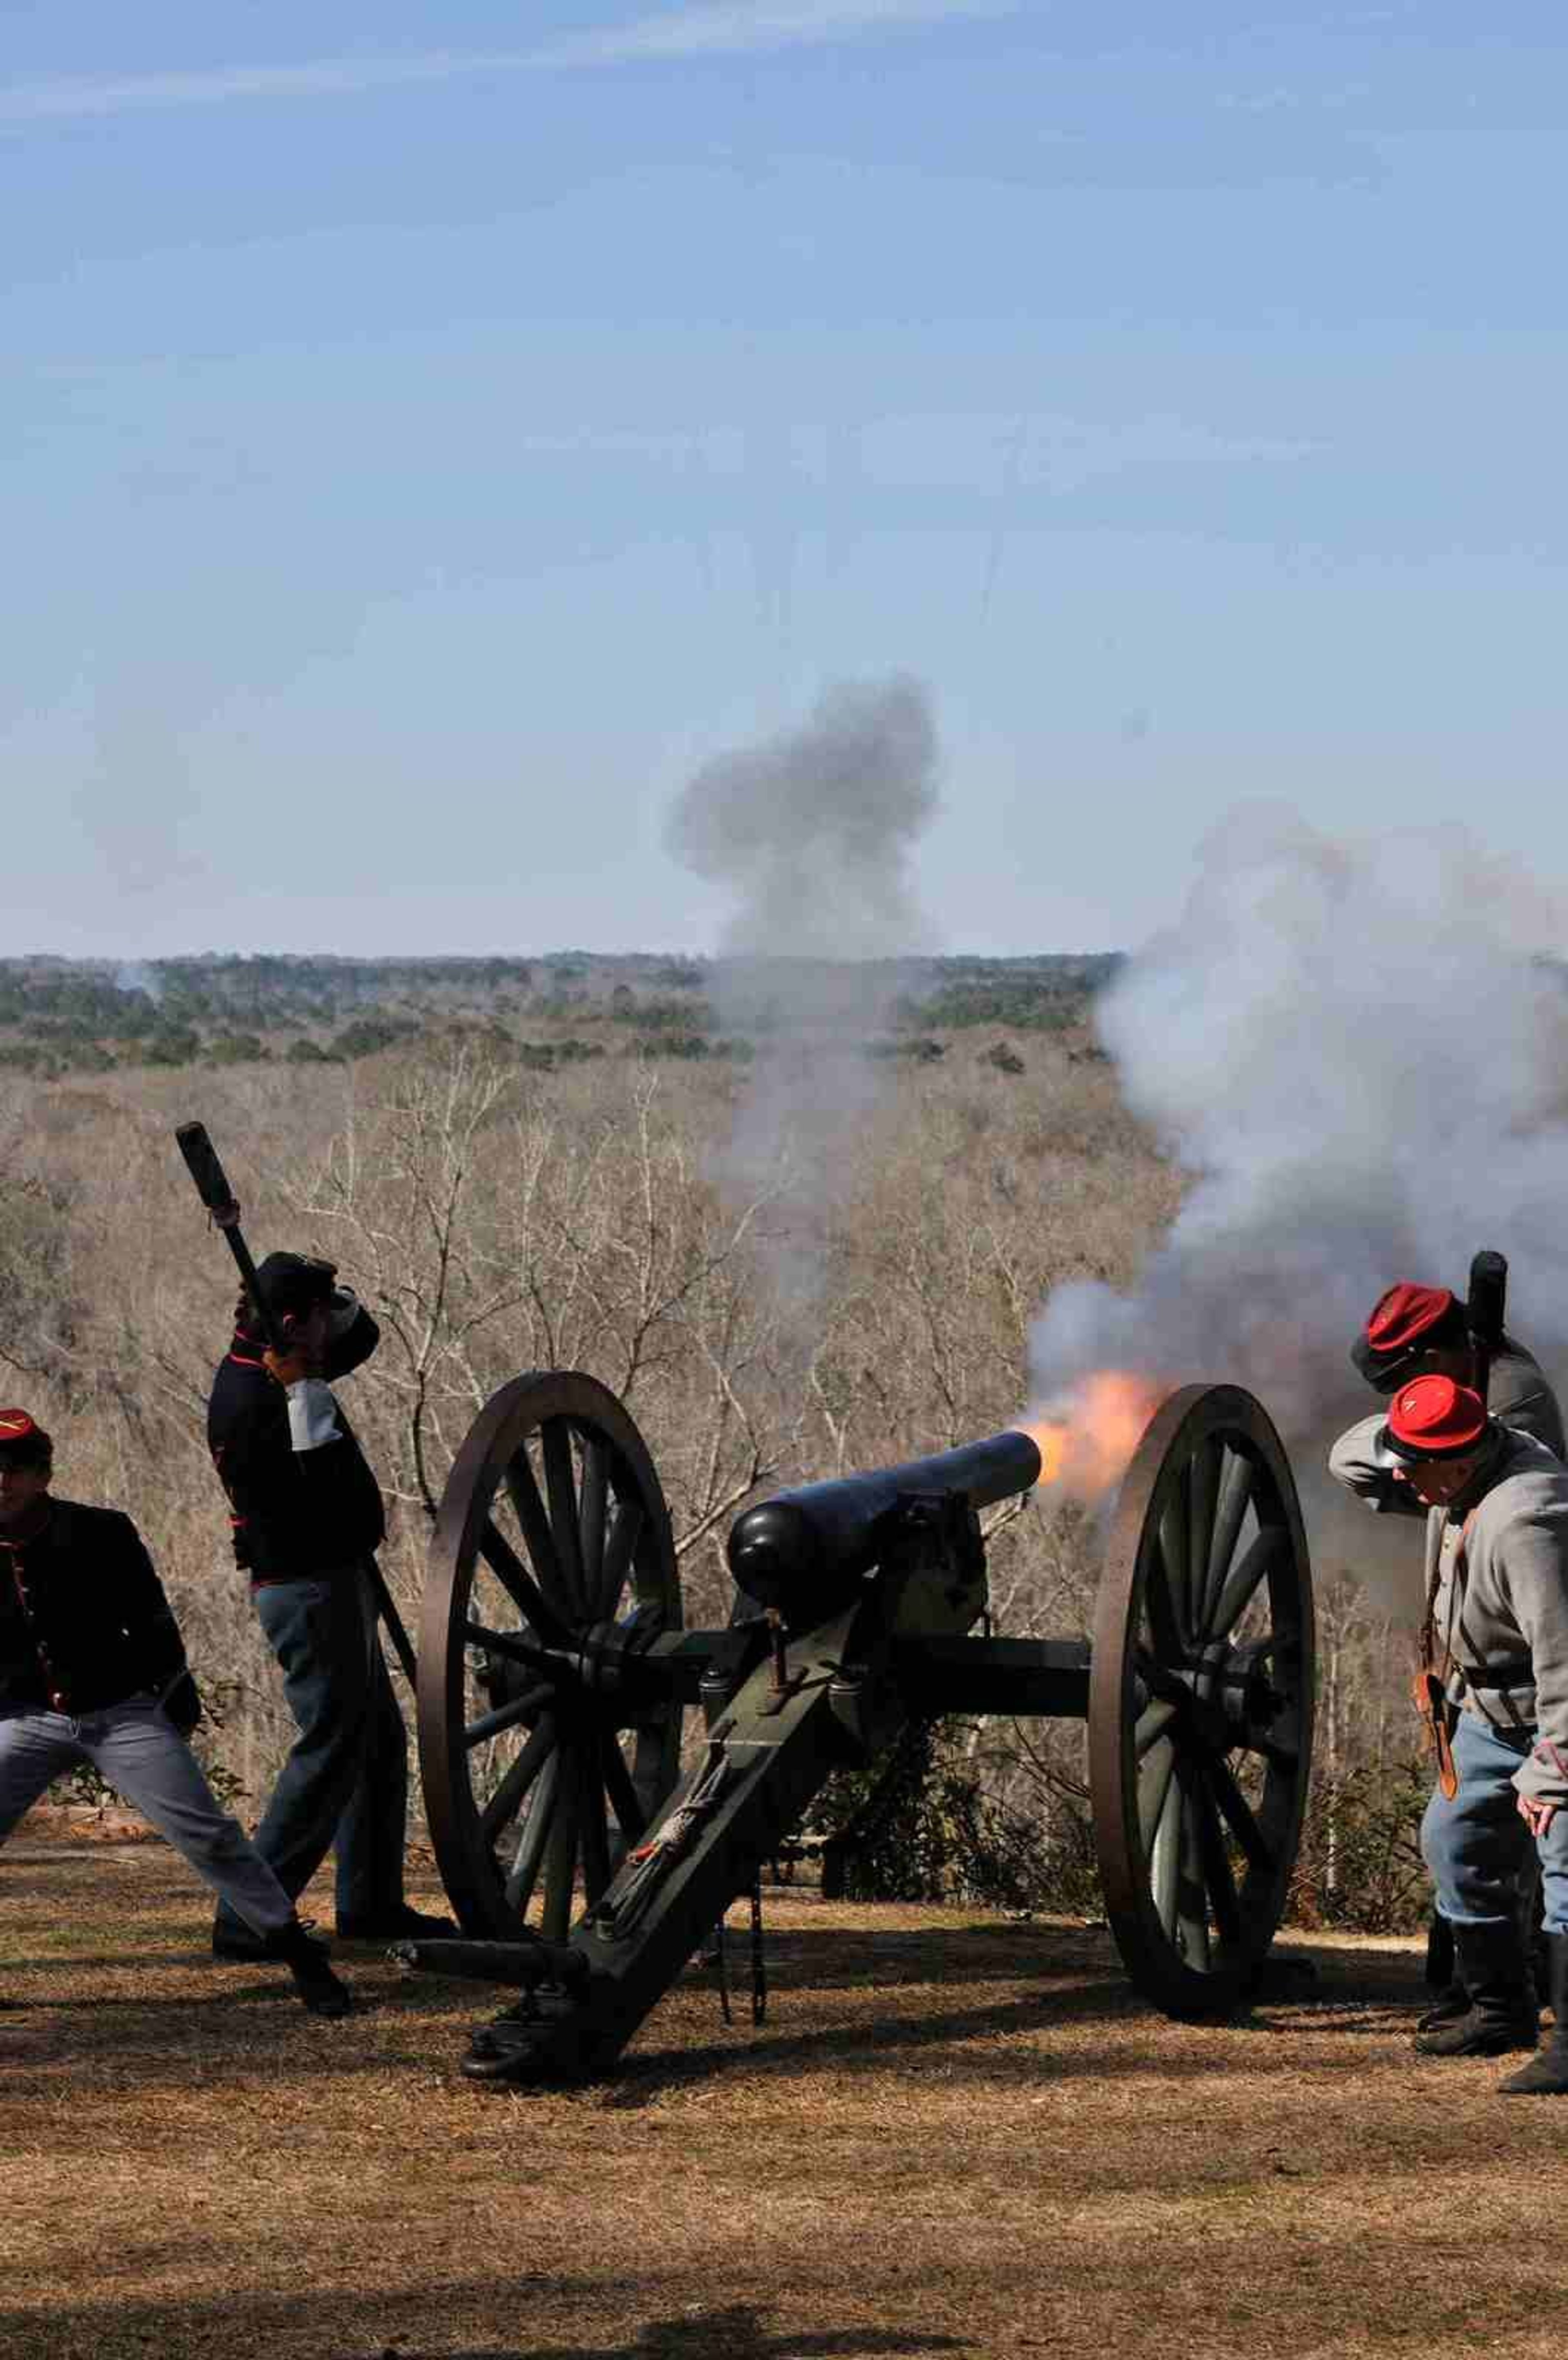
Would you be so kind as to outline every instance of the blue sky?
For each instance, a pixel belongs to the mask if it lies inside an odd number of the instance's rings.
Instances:
[[[1568,19],[1548,6],[959,4],[960,0],[583,0],[534,5],[25,5],[0,14],[0,776],[27,819],[0,869],[0,950],[711,948],[726,905],[663,852],[663,814],[697,763],[799,717],[827,682],[912,672],[927,684],[943,741],[945,807],[919,853],[918,892],[948,948],[992,951],[1133,945],[1172,911],[1198,841],[1238,800],[1283,795],[1331,831],[1458,818],[1559,879],[1568,869],[1563,762],[1568,337],[1563,301]]]

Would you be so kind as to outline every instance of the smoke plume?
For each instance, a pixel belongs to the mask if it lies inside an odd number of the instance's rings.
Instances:
[[[938,747],[929,700],[920,683],[900,675],[882,683],[832,685],[802,726],[715,758],[694,775],[671,813],[665,837],[671,852],[699,877],[727,888],[733,900],[712,985],[719,1022],[760,1039],[760,1053],[718,1175],[729,1194],[772,1193],[789,1244],[783,1255],[794,1290],[809,1295],[817,1282],[823,1214],[834,1192],[834,1169],[849,1132],[872,1101],[877,1070],[864,1054],[872,1037],[886,1025],[904,981],[896,961],[934,946],[936,929],[918,903],[911,868],[917,842],[938,809]]]
[[[723,948],[740,956],[861,959],[907,954],[928,945],[930,927],[917,908],[909,871],[915,843],[938,809],[936,731],[926,694],[918,683],[901,676],[881,685],[845,683],[827,689],[807,723],[758,745],[720,755],[701,769],[685,788],[668,823],[668,847],[695,874],[730,888],[738,904],[725,930]]]
[[[1130,965],[1101,1006],[1102,1038],[1117,1061],[1126,1098],[1195,1178],[1180,1215],[1127,1295],[1085,1281],[1057,1289],[1032,1330],[1030,1371],[1038,1399],[1064,1396],[1091,1371],[1114,1366],[1169,1381],[1233,1380],[1256,1393],[1309,1468],[1325,1432],[1376,1407],[1347,1367],[1348,1347],[1376,1296],[1397,1278],[1445,1284],[1463,1295],[1474,1251],[1497,1246],[1510,1259],[1509,1325],[1552,1366],[1568,1366],[1568,977],[1543,959],[1564,943],[1563,908],[1517,865],[1489,856],[1459,830],[1391,836],[1354,845],[1331,842],[1279,806],[1249,806],[1230,815],[1200,848],[1200,874],[1180,921]]]

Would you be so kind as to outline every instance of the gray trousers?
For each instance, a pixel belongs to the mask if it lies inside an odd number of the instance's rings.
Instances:
[[[45,1709],[0,1708],[0,1844],[55,1778],[86,1762],[165,1838],[230,1908],[258,1936],[280,1931],[294,1916],[290,1897],[234,1818],[223,1812],[190,1748],[149,1691],[78,1718]]]

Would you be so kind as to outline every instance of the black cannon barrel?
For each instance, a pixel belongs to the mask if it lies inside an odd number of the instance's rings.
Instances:
[[[1023,1431],[1011,1430],[957,1448],[891,1468],[817,1482],[784,1491],[743,1512],[730,1530],[726,1555],[738,1588],[763,1606],[779,1606],[861,1576],[876,1563],[901,1502],[913,1495],[962,1496],[976,1509],[1026,1491],[1039,1480],[1042,1460],[1037,1444]]]

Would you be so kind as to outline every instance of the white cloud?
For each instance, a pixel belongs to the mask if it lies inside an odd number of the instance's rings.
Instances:
[[[490,75],[589,69],[712,56],[755,54],[793,47],[823,45],[959,20],[1014,14],[1023,0],[698,0],[696,4],[562,38],[530,50],[485,53],[435,52],[403,57],[325,59],[282,66],[239,66],[117,76],[81,77],[0,86],[0,123],[92,117],[137,109],[172,108],[247,100],[326,97]]]
[[[564,65],[606,65],[707,55],[751,53],[786,47],[833,42],[883,31],[890,32],[948,21],[1015,13],[1016,0],[703,0],[703,4],[677,8],[623,26],[567,37],[536,54],[538,62]]]

